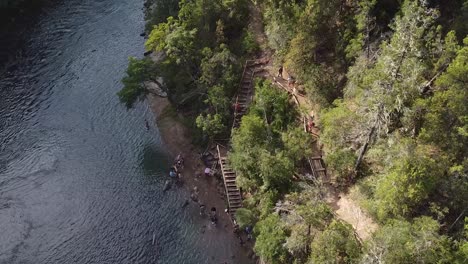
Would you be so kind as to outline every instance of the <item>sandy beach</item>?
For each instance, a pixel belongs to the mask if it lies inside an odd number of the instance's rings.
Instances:
[[[197,209],[193,216],[200,219],[200,229],[204,234],[204,238],[210,243],[225,243],[233,254],[220,263],[252,263],[256,262],[250,258],[253,254],[251,242],[241,245],[239,239],[235,236],[231,220],[229,216],[225,211],[227,207],[224,191],[224,186],[221,180],[214,177],[206,177],[203,172],[205,166],[199,156],[202,150],[193,145],[190,131],[181,123],[167,98],[149,95],[148,102],[156,117],[157,126],[163,142],[167,149],[170,155],[174,158],[180,153],[183,155],[185,164],[182,173],[183,188],[192,194],[195,187],[198,191],[198,203],[187,197],[189,201],[188,205],[192,210]],[[206,205],[206,212],[208,213],[211,207],[216,207],[218,214],[218,222],[214,231],[208,216],[199,216],[199,203]],[[204,232],[209,229],[213,232]],[[245,235],[243,235],[244,240],[245,242]]]

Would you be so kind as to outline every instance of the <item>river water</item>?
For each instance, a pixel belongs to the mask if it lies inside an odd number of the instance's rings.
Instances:
[[[153,115],[142,102],[128,112],[115,95],[121,87],[120,80],[126,68],[128,56],[142,56],[144,39],[139,36],[144,27],[142,7],[144,1],[104,0],[68,0],[58,2],[43,13],[26,33],[24,44],[15,50],[16,61],[0,74],[0,263],[101,263],[215,263],[230,251],[220,243],[200,243],[200,231],[191,211],[180,208],[188,194],[183,189],[171,190],[163,195],[162,190],[168,169],[169,158],[162,144],[155,124],[151,124],[151,131],[145,131],[144,119],[154,120]]]

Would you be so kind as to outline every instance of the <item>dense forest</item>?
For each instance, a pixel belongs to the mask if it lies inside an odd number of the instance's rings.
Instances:
[[[241,226],[254,225],[256,255],[266,263],[468,263],[468,257],[468,97],[468,1],[464,0],[360,0],[254,0],[155,0],[147,2],[147,51],[162,54],[159,60],[131,58],[119,97],[129,107],[152,91],[144,84],[151,79],[167,92],[174,106],[188,117],[198,144],[203,144],[220,137],[232,136],[229,159],[238,176],[237,183],[245,193],[244,208],[237,210],[236,219]],[[256,80],[254,100],[240,127],[230,131],[232,97],[235,93],[242,73],[242,62],[263,50],[269,50],[276,66],[283,65],[297,80],[316,112],[324,158],[335,189],[344,192],[353,192],[357,203],[378,223],[378,228],[371,237],[363,241],[356,234],[351,225],[338,218],[324,199],[324,190],[318,178],[313,184],[298,180],[304,158],[311,155],[312,138],[302,130],[297,120],[300,110],[294,107],[286,92],[276,88],[267,80]],[[258,44],[248,22],[255,7],[262,16],[267,43]]]

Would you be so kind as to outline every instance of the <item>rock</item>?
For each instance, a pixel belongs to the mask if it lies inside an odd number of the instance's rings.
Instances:
[[[153,51],[152,50],[144,52],[144,56],[147,56],[153,53]]]

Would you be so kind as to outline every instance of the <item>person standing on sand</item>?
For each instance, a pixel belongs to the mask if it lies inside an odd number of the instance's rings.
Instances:
[[[208,178],[208,176],[212,176],[212,170],[210,168],[206,167],[204,171],[206,177],[207,176]]]
[[[200,204],[199,207],[200,211],[200,215],[203,216],[205,215],[205,208],[206,208],[204,204]]]
[[[211,210],[210,214],[210,218],[212,225],[215,225],[217,222],[216,208],[214,207],[212,207]]]
[[[277,77],[283,78],[283,74],[282,76],[283,72],[283,67],[282,64],[278,70],[278,74]]]

